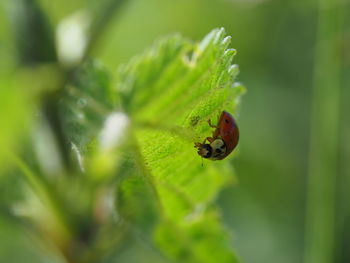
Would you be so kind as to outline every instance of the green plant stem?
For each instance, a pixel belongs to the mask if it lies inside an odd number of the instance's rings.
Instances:
[[[17,156],[11,153],[11,158],[23,174],[35,193],[36,193],[41,201],[45,204],[47,208],[52,210],[52,212],[57,220],[60,224],[64,233],[67,238],[71,238],[74,233],[74,229],[67,217],[67,213],[63,208],[59,198],[55,195],[55,191],[53,191],[47,182],[43,178],[36,174],[30,169],[26,163]]]
[[[126,1],[127,0],[105,0],[101,6],[102,7],[98,8],[91,26],[90,33],[90,38],[85,54],[85,59],[88,57],[96,45],[100,38],[103,34],[106,28],[111,21],[121,9]]]
[[[335,259],[335,240],[336,192],[338,159],[339,117],[339,110],[341,59],[341,40],[342,28],[341,5],[340,0],[319,0],[318,23],[318,28],[316,40],[312,106],[311,119],[311,129],[307,194],[305,244],[304,263],[332,263]]]
[[[47,94],[44,98],[42,102],[42,111],[49,125],[57,143],[59,153],[64,165],[64,167],[67,171],[71,170],[71,166],[70,153],[70,144],[64,133],[64,130],[60,118],[58,110],[58,101],[60,97],[59,92],[52,94]],[[63,87],[63,83],[57,91],[62,91]]]

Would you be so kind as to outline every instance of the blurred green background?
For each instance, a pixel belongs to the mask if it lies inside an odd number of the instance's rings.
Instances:
[[[171,33],[178,32],[190,39],[199,40],[213,28],[224,27],[233,40],[231,46],[239,51],[233,61],[241,67],[238,78],[248,89],[242,100],[238,121],[241,133],[239,153],[233,161],[239,183],[222,191],[218,199],[223,221],[234,231],[234,246],[242,262],[253,263],[271,262],[276,263],[317,262],[308,259],[307,255],[323,249],[322,245],[311,249],[305,240],[329,240],[331,255],[322,262],[350,263],[349,183],[350,179],[350,124],[349,120],[350,106],[350,53],[349,2],[331,1],[267,0],[125,0],[106,24],[91,50],[90,56],[99,59],[108,69],[112,70],[142,51],[156,40]],[[0,59],[1,87],[9,87],[11,81],[6,78],[20,62],[18,58],[20,48],[16,39],[21,32],[15,32],[16,22],[22,18],[21,1],[2,0],[0,15]],[[10,262],[42,262],[42,256],[38,256],[21,230],[13,226],[13,221],[3,218],[0,222],[0,256]],[[54,29],[62,19],[79,11],[97,12],[104,1],[37,0]],[[21,198],[15,189],[18,178],[0,177],[0,196],[3,200]],[[308,222],[320,219],[320,230],[327,228],[325,236],[321,233],[315,237]],[[7,127],[17,127],[20,133],[21,125],[9,123],[3,116],[0,121],[1,135],[5,136]],[[153,262],[142,261],[129,255],[122,255],[130,262]],[[11,98],[5,98],[7,92],[0,92],[2,101],[11,102]],[[50,40],[44,40],[42,48],[49,48]],[[144,250],[136,246],[135,251],[142,254]],[[12,114],[27,115],[14,109]],[[319,170],[325,173],[317,176]],[[329,220],[322,223],[326,216]],[[50,61],[50,57],[42,59]]]

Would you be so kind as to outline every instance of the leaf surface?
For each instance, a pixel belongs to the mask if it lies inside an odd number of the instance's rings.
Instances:
[[[116,87],[119,92],[123,110],[131,116],[132,126],[147,172],[151,174],[153,185],[161,205],[162,221],[155,229],[154,239],[157,245],[169,256],[182,262],[235,262],[236,258],[229,246],[229,238],[224,227],[220,224],[213,205],[216,196],[223,187],[234,180],[233,170],[227,160],[219,162],[207,162],[203,165],[193,144],[211,135],[212,131],[206,121],[211,118],[215,122],[223,109],[235,114],[239,98],[243,91],[243,87],[233,83],[238,70],[237,66],[231,64],[236,50],[228,49],[230,41],[223,29],[215,29],[198,44],[189,42],[178,35],[162,40],[144,54],[118,70]]]

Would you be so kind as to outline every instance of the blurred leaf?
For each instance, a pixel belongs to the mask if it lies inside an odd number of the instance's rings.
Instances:
[[[0,135],[0,171],[9,165],[9,156],[22,141],[22,137],[28,129],[29,121],[29,117],[32,110],[32,105],[29,104],[29,101],[24,98],[24,92],[20,92],[21,87],[17,85],[19,82],[14,80],[19,76],[0,76],[0,118],[1,122]]]
[[[165,222],[159,225],[155,235],[155,238],[161,248],[179,262],[226,262],[230,263],[237,262],[239,261],[234,257],[230,247],[227,241],[228,236],[219,222],[215,214],[209,211],[198,220],[186,223],[180,227],[172,222]]]
[[[56,58],[53,35],[48,19],[38,4],[36,0],[15,0],[10,3],[11,10],[10,15],[13,26],[13,30],[15,34],[15,42],[18,51],[19,61],[24,64],[30,65],[34,63],[47,62],[55,61]]]
[[[152,183],[147,180],[148,176],[144,174],[142,170],[135,167],[128,170],[129,175],[123,180],[118,188],[117,204],[118,212],[126,219],[137,227],[148,233],[152,233],[153,227],[158,223],[160,211],[159,210],[159,205],[157,202],[157,197],[153,188]],[[140,171],[137,172],[135,168]]]
[[[0,244],[0,262],[15,262],[20,263],[25,262],[31,263],[48,262],[45,260],[50,260],[50,262],[60,262],[50,258],[44,258],[48,255],[40,254],[38,248],[34,249],[33,238],[24,230],[22,225],[12,219],[10,220],[3,217],[0,213],[0,229],[1,233]]]
[[[59,103],[61,116],[65,127],[65,131],[68,138],[81,149],[91,142],[99,129],[101,129],[106,114],[111,111],[114,105],[114,95],[112,92],[110,84],[110,77],[102,65],[97,62],[93,61],[84,64],[73,73],[72,81],[65,87],[63,98]]]
[[[58,2],[54,1],[46,0],[37,0],[40,5],[45,12],[49,17],[51,21],[52,24],[57,24],[60,20],[66,16],[70,15],[78,10],[80,10],[82,6],[84,6],[86,1],[84,0],[78,0],[74,1],[64,0]]]

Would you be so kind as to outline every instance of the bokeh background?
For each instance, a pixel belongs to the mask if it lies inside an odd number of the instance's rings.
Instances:
[[[106,24],[91,51],[91,56],[101,61],[111,71],[142,51],[162,36],[178,32],[192,40],[199,40],[213,28],[224,27],[233,40],[231,46],[238,50],[234,62],[240,66],[239,79],[248,89],[242,100],[238,121],[241,132],[239,153],[233,161],[238,179],[238,184],[228,187],[219,195],[218,202],[224,223],[235,231],[233,245],[242,261],[247,263],[280,262],[287,263],[310,262],[305,255],[315,253],[309,251],[323,251],[323,247],[310,248],[305,240],[313,240],[312,222],[322,222],[315,238],[328,240],[331,256],[318,262],[350,262],[349,186],[350,178],[350,125],[349,121],[350,105],[350,56],[349,3],[344,1],[257,0],[126,0]],[[17,20],[22,19],[18,5],[21,1],[3,0],[1,4],[0,23],[0,70],[4,75],[18,64],[18,46],[15,42],[17,32],[13,31]],[[85,10],[98,10],[100,1],[37,0],[47,15],[53,28],[67,16]],[[0,226],[0,236],[11,236],[11,240],[1,242],[0,253],[13,259],[15,252],[14,243],[22,249],[13,262],[25,262],[29,255],[36,262],[31,246],[23,236],[22,230],[13,227],[11,222],[2,219]],[[15,187],[16,183],[0,177],[2,196],[14,195],[7,187]]]

